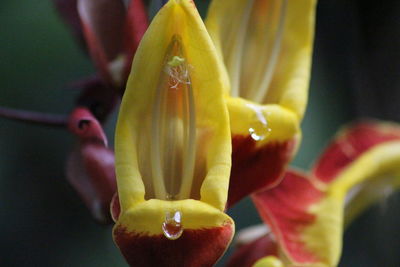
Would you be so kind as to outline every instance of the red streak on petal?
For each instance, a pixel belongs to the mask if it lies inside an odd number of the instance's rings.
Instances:
[[[393,131],[386,129],[384,130],[379,124],[367,123],[360,123],[348,129],[343,136],[340,136],[331,143],[317,162],[313,171],[313,175],[325,183],[329,183],[336,177],[339,172],[365,152],[375,146],[389,141],[400,140],[400,129],[393,127]]]
[[[251,267],[255,262],[264,257],[273,255],[278,257],[278,249],[277,245],[276,240],[272,239],[272,234],[268,234],[261,237],[245,245],[240,246],[234,253],[229,260],[227,267]]]
[[[158,267],[200,267],[213,266],[218,259],[222,256],[230,242],[233,234],[233,229],[230,223],[220,227],[194,230],[185,230],[180,238],[176,240],[170,240],[162,235],[151,236],[127,232],[124,227],[118,226],[114,229],[114,239],[130,266],[151,267],[157,266]]]
[[[276,142],[267,144],[261,147],[256,147],[256,142],[249,136],[234,136],[232,143],[233,148],[232,157],[232,166],[229,190],[228,204],[226,205],[229,207],[251,193],[276,186],[281,180],[283,172],[287,164],[291,158],[295,147],[295,139],[280,143]]]
[[[317,216],[309,212],[310,206],[320,201],[324,194],[313,186],[309,180],[299,173],[289,171],[285,173],[283,181],[276,187],[269,190],[257,193],[252,196],[257,209],[262,218],[271,228],[279,243],[288,254],[288,256],[298,263],[306,263],[319,262],[315,254],[307,249],[306,245],[302,239],[301,235],[304,228],[314,224]]]

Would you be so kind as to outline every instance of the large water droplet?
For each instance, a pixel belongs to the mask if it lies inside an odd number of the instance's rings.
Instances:
[[[247,104],[248,107],[254,111],[254,115],[249,126],[249,133],[253,140],[257,141],[261,141],[268,137],[271,133],[271,129],[268,124],[268,122],[262,111],[262,107],[251,104]]]
[[[181,219],[182,215],[180,211],[168,212],[170,211],[166,212],[165,220],[162,225],[162,229],[165,236],[166,237],[171,240],[175,240],[179,238],[182,234],[183,232],[183,228],[181,223]]]

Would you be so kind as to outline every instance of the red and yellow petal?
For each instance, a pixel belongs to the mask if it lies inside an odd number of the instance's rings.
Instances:
[[[234,223],[228,216],[217,209],[199,201],[191,200],[187,200],[168,202],[153,199],[142,203],[138,205],[133,209],[120,215],[113,231],[114,240],[118,246],[128,263],[132,266],[172,266],[212,266],[224,253],[232,239],[234,232]],[[181,234],[177,239],[167,239],[165,229],[163,232],[163,225],[166,221],[165,214],[166,210],[181,212],[181,226],[171,225],[169,230],[171,234]]]
[[[285,256],[280,258],[288,264],[301,265],[336,266],[341,252],[341,243],[344,224],[344,220],[349,221],[384,194],[387,188],[394,190],[400,187],[400,148],[399,127],[392,124],[362,123],[341,132],[338,137],[327,149],[325,154],[321,157],[310,176],[294,171],[286,172],[283,182],[273,189],[255,194],[253,198],[261,216],[270,227],[277,239],[281,250]]]
[[[308,226],[313,224],[317,221],[317,216],[308,210],[316,203],[319,203],[323,197],[323,193],[311,184],[304,174],[292,171],[288,171],[285,175],[284,180],[276,187],[264,192],[258,193],[253,196],[253,200],[258,210],[260,215],[268,224],[282,248],[293,262],[303,264],[316,262],[320,261],[313,252],[309,250],[304,242],[302,234],[304,229]]]
[[[293,112],[278,105],[258,105],[251,102],[238,98],[227,98],[228,108],[231,120],[230,122],[232,137],[232,168],[229,189],[228,206],[231,206],[249,194],[275,186],[281,181],[282,175],[287,165],[297,150],[301,135],[298,118]]]
[[[156,236],[148,236],[127,232],[122,228],[115,229],[115,239],[118,244],[128,263],[132,266],[186,266],[198,267],[205,266],[212,266],[220,257],[224,253],[232,235],[232,228],[228,226],[223,226],[208,229],[187,230],[183,236],[177,240],[169,241],[162,235]]]
[[[230,83],[227,101],[230,116],[233,152],[232,157],[232,172],[230,184],[228,206],[232,205],[249,194],[275,186],[279,183],[286,166],[295,153],[301,140],[300,124],[307,104],[314,30],[316,0],[290,1],[265,1],[259,0],[251,1],[231,0],[233,1],[213,0],[210,6],[206,22],[209,33],[226,68],[226,75]]]
[[[362,122],[348,127],[347,127],[341,131],[329,146],[325,149],[324,153],[315,164],[312,173],[318,180],[324,183],[329,183],[343,170],[365,152],[375,146],[387,142],[400,140],[400,128],[397,124],[386,123]]]
[[[372,204],[385,197],[392,192],[400,188],[400,178],[398,163],[400,136],[400,129],[399,124],[383,122],[372,122],[362,122],[348,127],[342,131],[336,141],[331,144],[321,158],[317,162],[312,172],[314,178],[325,183],[330,182],[329,187],[335,190],[335,194],[341,194],[338,192],[346,192],[344,222],[346,226]],[[336,158],[329,164],[327,158]],[[329,180],[332,173],[336,174],[334,179]]]

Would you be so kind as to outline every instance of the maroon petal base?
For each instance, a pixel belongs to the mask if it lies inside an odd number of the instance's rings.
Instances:
[[[280,142],[268,143],[261,147],[258,147],[256,142],[249,136],[235,136],[232,141],[233,150],[232,155],[232,166],[229,190],[228,202],[227,207],[231,206],[246,196],[255,192],[273,187],[280,182],[286,166],[292,157],[295,148],[296,140],[289,140],[285,142]]]
[[[120,249],[130,266],[145,267],[202,267],[213,266],[216,262],[224,253],[231,240],[233,233],[232,225],[227,225],[219,227],[194,230],[185,230],[180,238],[176,240],[170,240],[162,235],[151,236],[127,232],[125,228],[117,225],[114,229],[114,240]]]

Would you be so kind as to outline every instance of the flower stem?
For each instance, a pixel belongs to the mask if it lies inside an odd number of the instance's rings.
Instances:
[[[3,107],[0,107],[0,117],[31,123],[41,125],[48,126],[61,127],[65,127],[67,124],[68,118],[66,115],[50,114],[45,113],[28,111]]]

